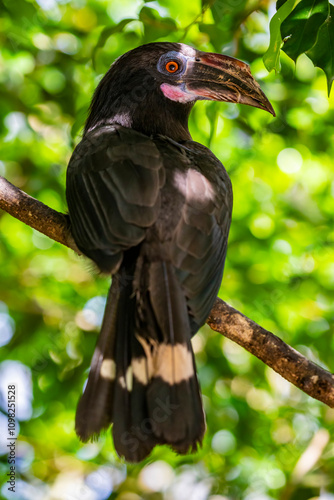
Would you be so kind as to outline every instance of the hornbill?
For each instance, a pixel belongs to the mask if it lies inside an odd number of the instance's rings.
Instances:
[[[130,462],[137,462],[145,458],[157,444],[167,444],[180,454],[194,451],[201,442],[205,431],[205,420],[191,343],[191,338],[206,321],[219,289],[222,277],[232,210],[232,190],[229,178],[222,164],[209,149],[193,141],[188,129],[188,116],[195,102],[202,99],[244,103],[274,113],[272,106],[253,77],[247,64],[228,56],[202,52],[181,43],[151,43],[132,50],[117,59],[100,82],[93,97],[82,140],[75,149],[68,167],[66,192],[72,233],[79,250],[94,261],[100,270],[113,276],[101,330],[93,357],[87,384],[78,405],[76,416],[76,432],[83,442],[96,436],[113,422],[113,436],[116,452]]]

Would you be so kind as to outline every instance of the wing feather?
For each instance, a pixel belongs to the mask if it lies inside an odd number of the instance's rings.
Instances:
[[[174,185],[183,197],[183,204],[178,222],[174,230],[171,246],[171,258],[187,299],[189,311],[193,319],[192,329],[194,333],[206,320],[219,290],[222,278],[227,247],[227,242],[231,219],[232,203],[232,188],[228,175],[220,161],[205,147],[193,142],[185,142],[184,151],[188,161],[179,167],[179,172],[174,173]]]
[[[116,126],[104,126],[89,132],[77,147],[71,159],[67,173],[67,199],[74,238],[79,248],[96,262],[101,270],[114,273],[121,262],[123,252],[137,245],[145,238],[146,228],[152,226],[159,215],[160,203],[160,191],[165,181],[162,157],[153,141],[148,137],[135,131]]]

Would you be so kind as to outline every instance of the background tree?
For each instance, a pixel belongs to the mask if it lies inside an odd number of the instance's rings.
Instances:
[[[64,191],[66,164],[80,135],[92,91],[115,57],[142,43],[158,40],[183,41],[204,50],[221,51],[248,61],[279,115],[275,120],[258,110],[213,103],[198,103],[191,117],[192,138],[208,146],[224,162],[233,182],[235,202],[226,270],[219,296],[326,368],[333,371],[333,326],[334,252],[333,99],[326,99],[333,79],[333,5],[323,1],[279,1],[276,6],[268,1],[232,0],[200,3],[176,0],[143,3],[133,0],[124,2],[39,0],[35,1],[2,2],[0,30],[1,54],[0,127],[1,141],[0,174],[25,191],[59,211],[66,212]],[[113,451],[109,432],[96,443],[80,445],[73,430],[75,408],[95,343],[109,281],[94,274],[85,260],[2,212],[0,222],[0,338],[2,343],[0,424],[6,437],[6,384],[15,381],[19,387],[17,462],[20,478],[17,482],[17,498],[162,499],[290,499],[330,498],[334,490],[334,443],[331,439],[334,411],[301,393],[241,348],[204,327],[194,340],[209,428],[200,453],[180,458],[163,446],[155,451],[151,458],[139,466],[122,465]],[[8,471],[6,441],[1,441],[3,479]],[[11,499],[5,483],[0,493]],[[265,69],[280,69],[279,75]],[[311,60],[326,72],[315,69]]]

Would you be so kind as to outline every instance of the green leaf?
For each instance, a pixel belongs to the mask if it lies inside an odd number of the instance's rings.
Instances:
[[[200,31],[206,33],[210,36],[210,39],[213,44],[216,51],[220,52],[222,48],[233,40],[235,32],[237,31],[244,20],[250,13],[246,8],[247,0],[237,0],[237,8],[234,7],[234,2],[221,0],[217,0],[214,2],[209,2],[210,8],[214,22],[213,24],[206,24],[202,23],[199,27]]]
[[[171,31],[176,31],[177,29],[176,23],[173,19],[166,17],[161,17],[159,13],[154,9],[144,6],[141,10],[139,14],[139,20],[143,23],[144,27],[144,42],[149,42],[169,35]]]
[[[230,41],[230,32],[225,30],[224,32],[217,24],[213,24],[199,23],[198,28],[200,32],[205,33],[210,37],[210,41],[214,47],[215,50],[219,52],[221,51],[224,44]]]
[[[276,10],[280,10],[278,9],[288,0],[277,0],[276,5]]]
[[[317,39],[314,45],[306,54],[312,61],[315,66],[321,68],[325,73],[327,78],[328,92],[329,97],[334,78],[334,6],[330,4],[330,12],[328,17],[319,30],[318,33]]]
[[[320,26],[324,23],[328,15],[328,11],[329,7],[328,0],[301,0],[301,1],[284,21],[281,25],[281,35],[283,40],[287,39],[283,47],[284,52],[295,61],[299,55],[310,49],[315,43]]]
[[[109,37],[117,33],[120,33],[129,22],[136,20],[132,18],[128,18],[121,21],[116,25],[112,26],[108,26],[103,29],[101,33],[98,41],[92,52],[92,58],[93,66],[95,69],[96,57],[96,56],[98,49],[103,48]]]
[[[240,21],[244,18],[245,12],[245,8],[248,0],[238,0],[238,8],[233,7],[233,2],[228,2],[220,0],[216,0],[210,8],[215,22],[217,24],[223,29],[227,30],[231,30],[236,24],[238,21],[238,28],[240,25]]]
[[[270,44],[266,52],[263,57],[264,63],[268,71],[275,69],[275,71],[280,71],[280,51],[282,43],[281,31],[280,30],[281,24],[292,11],[297,0],[287,0],[281,6],[273,17],[270,22]]]

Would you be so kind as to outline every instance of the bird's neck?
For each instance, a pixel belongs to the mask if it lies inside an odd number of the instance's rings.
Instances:
[[[177,142],[185,140],[191,140],[191,136],[188,127],[188,118],[192,105],[186,107],[182,104],[170,102],[163,96],[157,96],[153,95],[147,102],[140,104],[130,118],[132,121],[132,128],[150,136],[159,134],[169,137]]]
[[[93,100],[89,117],[86,124],[85,133],[101,125],[116,123],[125,127],[131,128],[144,134],[150,136],[159,134],[167,136],[176,141],[190,140],[191,138],[188,127],[188,118],[192,107],[192,103],[182,104],[171,101],[162,95],[159,88],[157,91],[136,94],[135,92],[124,92],[124,88],[116,89],[114,87],[113,92],[104,93],[102,88],[98,88]]]

